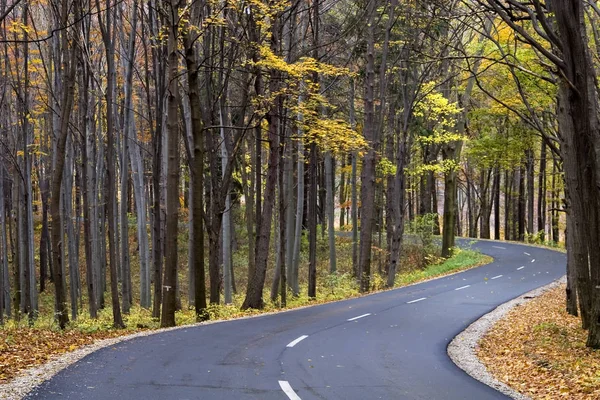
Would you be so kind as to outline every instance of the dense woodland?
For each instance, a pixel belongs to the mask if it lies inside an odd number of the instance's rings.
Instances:
[[[263,308],[267,296],[265,286],[272,286],[271,300],[282,302],[306,289],[310,298],[317,295],[317,241],[326,243],[329,273],[336,274],[336,243],[342,230],[352,241],[351,271],[362,292],[371,291],[376,276],[392,287],[401,264],[405,227],[420,227],[442,236],[442,257],[452,255],[455,235],[553,244],[564,241],[568,250],[568,311],[581,316],[590,347],[600,347],[600,137],[597,75],[600,58],[600,8],[596,1],[520,0],[268,0],[0,0],[0,324],[9,317],[36,320],[40,293],[54,290],[56,319],[61,329],[83,312],[94,318],[100,309],[111,307],[115,327],[123,327],[123,317],[134,305],[150,309],[163,326],[174,326],[176,309],[194,306],[199,320],[206,318],[207,304],[231,303],[234,290],[246,290],[242,308]],[[232,266],[233,253],[245,258],[244,272]]]

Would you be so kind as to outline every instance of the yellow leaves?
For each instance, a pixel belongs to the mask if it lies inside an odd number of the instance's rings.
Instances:
[[[436,90],[437,82],[428,82],[423,85],[422,92],[425,93],[424,97],[416,104],[414,114],[419,117],[439,117],[447,119],[451,118],[457,115],[461,110],[456,103],[450,102],[443,94]]]
[[[338,119],[317,118],[315,119],[310,119],[305,126],[307,128],[306,138],[307,142],[314,142],[322,149],[335,154],[342,154],[366,149],[368,146],[362,135],[361,135],[351,128],[349,124],[342,120]]]
[[[284,73],[290,79],[294,79],[299,80],[308,78],[315,73],[326,76],[337,76],[350,75],[350,71],[346,68],[336,67],[332,65],[319,62],[312,58],[308,57],[304,57],[294,63],[289,63],[279,56],[275,54],[269,46],[263,44],[258,46],[259,54],[261,59],[258,61],[250,64],[271,70],[275,70]]]
[[[414,115],[428,134],[420,135],[417,139],[422,143],[448,143],[454,141],[464,140],[464,136],[455,133],[454,128],[456,120],[462,109],[458,107],[457,103],[451,102],[441,93],[437,91],[435,82],[429,82],[424,84],[421,92],[425,93],[423,97],[415,106]]]
[[[8,381],[24,369],[47,362],[52,356],[75,350],[83,345],[89,344],[99,339],[117,336],[123,333],[118,331],[101,331],[91,335],[74,330],[70,330],[62,332],[49,329],[25,328],[16,328],[5,326],[0,331],[0,382]]]
[[[447,173],[458,168],[458,163],[454,160],[446,159],[448,160],[439,160],[434,163],[430,164],[421,164],[416,166],[408,171],[409,174],[413,176],[420,176],[427,172],[440,173]]]
[[[376,168],[377,168],[378,175],[380,175],[384,177],[393,176],[396,174],[397,167],[390,160],[385,157],[381,157],[378,163]]]
[[[581,329],[579,319],[569,315],[564,311],[565,297],[565,290],[563,285],[512,311],[507,317],[492,328],[479,344],[478,355],[490,371],[504,382],[518,390],[529,394],[534,399],[548,399],[565,398],[577,400],[600,398],[600,362],[598,351],[586,348],[585,344],[587,332]]]

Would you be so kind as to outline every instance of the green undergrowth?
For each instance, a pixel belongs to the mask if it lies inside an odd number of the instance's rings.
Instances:
[[[342,272],[330,274],[321,269],[317,281],[317,299],[307,297],[307,287],[305,283],[300,285],[300,293],[297,297],[288,292],[287,307],[282,307],[280,303],[270,301],[268,287],[265,288],[265,306],[263,310],[240,310],[245,296],[241,291],[233,296],[233,303],[228,305],[210,305],[207,311],[211,320],[226,320],[324,303],[362,296],[356,281],[350,272]],[[452,257],[446,260],[433,256],[428,257],[428,265],[424,267],[415,267],[411,270],[402,270],[396,275],[395,288],[470,268],[490,262],[491,258],[469,249],[457,249]],[[68,329],[92,335],[113,330],[112,325],[112,312],[109,306],[99,311],[98,319],[91,319],[86,311],[82,312],[75,321],[70,322]],[[156,329],[160,327],[160,321],[152,316],[151,310],[145,309],[136,305],[132,307],[130,313],[123,316],[126,327],[120,334],[132,333],[141,330]],[[38,329],[59,330],[51,311],[53,307],[53,295],[51,289],[40,295],[40,313],[32,327]],[[186,305],[176,313],[176,325],[187,325],[195,323],[195,311]],[[376,271],[371,281],[373,292],[385,290],[385,278]],[[29,326],[26,317],[19,321],[9,320],[2,329],[14,329]],[[110,306],[110,295],[106,299],[106,304]]]
[[[418,270],[400,275],[395,280],[397,286],[403,286],[448,274],[457,272],[474,267],[490,263],[493,259],[476,251],[467,249],[457,249],[452,257],[442,262],[433,264],[422,270]]]

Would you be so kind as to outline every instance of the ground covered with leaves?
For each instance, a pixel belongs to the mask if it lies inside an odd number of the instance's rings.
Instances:
[[[494,376],[514,389],[534,399],[600,399],[600,351],[590,349],[585,347],[587,332],[582,329],[579,318],[568,315],[565,310],[565,286],[561,285],[524,305],[516,307],[503,319],[497,323],[479,343],[478,356]]]
[[[0,328],[0,384],[7,382],[18,375],[20,371],[42,364],[57,356],[103,339],[126,335],[143,330],[159,329],[159,320],[152,318],[151,311],[134,306],[129,315],[123,316],[127,329],[116,330],[112,328],[112,317],[110,306],[100,311],[98,319],[92,319],[84,312],[63,331],[59,329],[52,317],[53,296],[51,288],[40,296],[40,315],[31,327],[26,318],[16,321],[12,320]],[[425,267],[402,270],[397,276],[396,287],[402,286],[491,262],[491,258],[471,250],[459,250],[455,256],[445,261],[436,257]],[[317,299],[311,299],[306,296],[306,288],[301,285],[301,295],[295,298],[290,296],[286,309],[362,296],[355,279],[349,273],[327,274],[323,273],[317,288]],[[270,301],[265,289],[265,310],[240,310],[243,297],[241,292],[234,296],[234,303],[229,305],[211,305],[208,310],[211,320],[224,320],[268,312],[282,311],[281,305]],[[195,315],[192,309],[186,307],[176,313],[176,325],[188,325],[195,322]],[[374,291],[383,290],[384,280],[375,274]],[[105,301],[110,305],[110,297]]]
[[[18,372],[33,366],[45,363],[53,357],[76,349],[84,345],[90,344],[98,340],[122,335],[130,332],[118,331],[99,331],[91,334],[87,334],[76,330],[69,330],[62,332],[53,330],[33,328],[10,328],[0,330],[0,383],[6,382],[18,374]]]

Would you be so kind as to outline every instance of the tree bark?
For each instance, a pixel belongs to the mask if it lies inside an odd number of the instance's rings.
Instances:
[[[76,64],[76,45],[68,42],[67,31],[62,31],[61,36],[61,47],[65,55],[61,66],[63,91],[61,102],[59,129],[56,133],[57,140],[56,147],[56,163],[54,168],[51,192],[51,200],[50,211],[52,218],[52,228],[51,232],[52,246],[52,253],[54,273],[56,318],[61,329],[65,328],[69,320],[66,300],[63,270],[63,261],[61,257],[62,241],[60,236],[62,223],[60,209],[60,198],[65,161],[65,153],[69,129],[69,122],[74,96]],[[63,0],[61,4],[61,26],[67,26],[68,20],[68,10],[69,4],[68,0]]]
[[[168,178],[167,183],[167,196],[166,241],[165,266],[161,320],[161,327],[168,327],[175,326],[175,313],[177,306],[177,288],[178,246],[177,242],[179,217],[179,172],[180,166],[179,141],[178,98],[179,94],[178,81],[178,69],[179,63],[177,45],[179,26],[178,28],[180,0],[169,0],[164,2],[168,15],[169,32],[168,37],[168,75],[167,108],[167,150],[168,154],[167,171]]]

